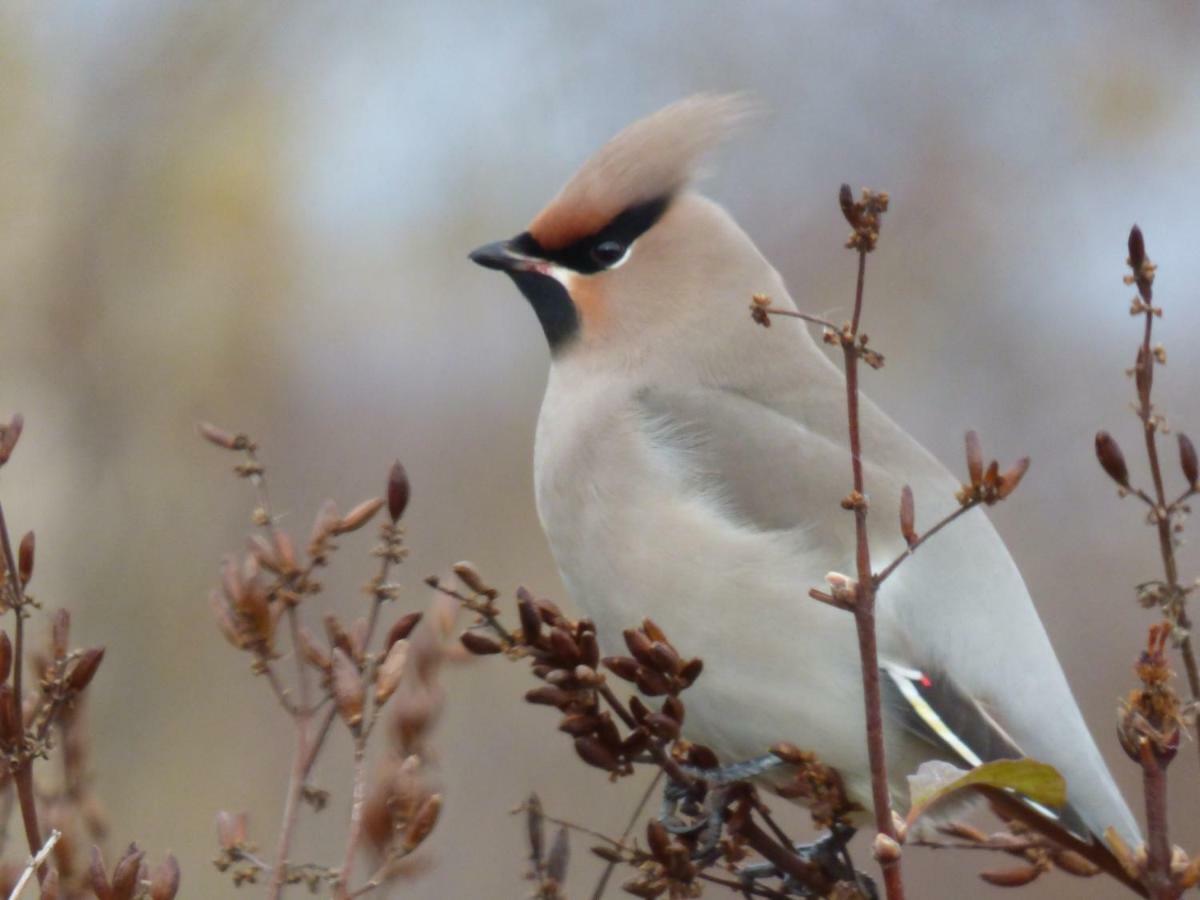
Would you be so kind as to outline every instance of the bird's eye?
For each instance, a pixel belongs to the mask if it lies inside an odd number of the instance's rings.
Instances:
[[[624,255],[627,249],[621,243],[614,241],[605,241],[592,248],[591,255],[594,261],[603,268],[616,264]]]

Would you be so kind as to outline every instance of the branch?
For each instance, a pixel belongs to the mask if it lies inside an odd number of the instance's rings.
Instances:
[[[37,870],[42,867],[62,835],[59,830],[53,829],[45,843],[28,862],[19,879],[8,896],[8,900],[17,900],[23,892]]]

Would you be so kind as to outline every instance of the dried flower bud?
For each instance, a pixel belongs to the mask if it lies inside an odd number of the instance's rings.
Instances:
[[[91,849],[88,883],[92,892],[98,900],[112,900],[112,889],[108,879],[106,867],[101,850],[94,844]]]
[[[296,635],[299,649],[304,658],[314,667],[323,672],[328,673],[332,667],[332,657],[326,649],[318,644],[315,638],[306,626],[300,625],[297,629]]]
[[[453,566],[454,573],[473,593],[484,595],[495,595],[495,591],[485,583],[475,566],[470,561],[460,561]]]
[[[569,857],[569,849],[568,834],[565,827],[560,827],[556,833],[548,859],[546,871],[548,877],[560,885],[565,882]]]
[[[423,802],[409,821],[404,837],[404,848],[410,852],[424,842],[436,825],[442,805],[442,799],[440,794],[431,794]]]
[[[469,652],[475,655],[489,655],[501,653],[504,648],[502,643],[492,635],[476,629],[465,631],[461,636],[460,640],[464,648]]]
[[[1198,464],[1197,452],[1190,438],[1186,434],[1179,432],[1178,439],[1181,468],[1189,487],[1197,487],[1200,483],[1200,464]]]
[[[575,739],[575,749],[582,760],[589,765],[608,771],[615,771],[619,766],[619,761],[616,755],[599,740],[589,736],[583,736]]]
[[[985,871],[980,873],[981,879],[995,886],[1006,887],[1019,887],[1027,885],[1040,876],[1042,870],[1033,864],[1012,869],[996,871]]]
[[[969,482],[973,487],[981,484],[983,480],[983,455],[979,436],[973,429],[966,433],[965,439],[966,457],[969,478]]]
[[[1132,269],[1136,271],[1141,268],[1145,261],[1145,251],[1144,238],[1139,226],[1135,224],[1132,227],[1128,239],[1128,250],[1129,252],[1128,263]]]
[[[600,721],[599,717],[586,713],[577,713],[565,717],[559,724],[559,730],[575,737],[592,734],[599,725]]]
[[[362,679],[357,666],[348,654],[339,647],[333,650],[332,683],[333,695],[340,715],[345,723],[352,729],[357,727],[362,721],[364,700]]]
[[[540,868],[544,850],[544,817],[542,805],[540,799],[536,793],[531,793],[525,805],[526,815],[527,832],[531,850],[531,860],[536,868]]]
[[[680,733],[679,723],[670,717],[661,713],[652,713],[646,718],[645,727],[657,737],[668,740],[674,740]]]
[[[23,416],[17,412],[6,425],[0,427],[0,465],[5,464],[11,456],[20,438],[23,428]]]
[[[839,192],[839,205],[846,220],[853,228],[858,228],[860,224],[860,214],[855,204],[852,190],[848,184],[843,183],[840,187]]]
[[[542,624],[542,617],[538,611],[533,599],[524,588],[518,588],[518,610],[523,636],[525,643],[535,643],[540,635]]]
[[[384,505],[384,500],[380,498],[371,498],[360,503],[336,523],[333,529],[333,534],[340,535],[358,530],[369,522]]]
[[[627,629],[622,633],[628,649],[641,665],[655,667],[655,661],[651,651],[652,641],[641,631],[634,629]]]
[[[315,518],[309,540],[310,552],[312,554],[312,548],[320,544],[332,533],[341,519],[338,513],[336,503],[331,499],[327,499],[321,505]]]
[[[679,678],[683,683],[685,687],[690,687],[700,675],[703,669],[703,660],[697,657],[690,660],[685,664],[679,674]]]
[[[906,484],[901,490],[900,509],[900,525],[901,533],[909,547],[913,546],[919,539],[915,528],[915,504],[913,492],[910,486]]]
[[[1065,850],[1059,850],[1051,858],[1057,867],[1070,874],[1080,877],[1091,877],[1097,875],[1100,871],[1099,867],[1090,862],[1083,856],[1073,851]]]
[[[640,691],[647,696],[660,696],[670,693],[672,689],[671,683],[667,676],[652,668],[640,667],[635,675],[635,683]]]
[[[230,450],[243,450],[250,448],[250,442],[244,434],[234,434],[226,431],[210,423],[200,421],[197,425],[197,431],[203,438],[216,446]]]
[[[1100,431],[1096,433],[1095,444],[1096,455],[1104,471],[1119,485],[1125,488],[1129,488],[1128,471],[1122,451],[1117,443],[1107,431]]]
[[[273,560],[282,574],[290,574],[299,568],[294,544],[289,534],[281,529],[275,528],[272,533],[275,553]]]
[[[230,850],[245,843],[247,839],[247,817],[245,812],[233,813],[225,811],[219,811],[216,817],[216,821],[219,846],[224,850]]]
[[[403,515],[410,500],[410,483],[404,467],[398,459],[393,464],[389,471],[387,487],[387,498],[388,512],[393,524],[397,523]]]
[[[33,531],[29,531],[23,537],[20,543],[18,554],[18,575],[22,586],[27,585],[31,579],[34,570],[35,548],[35,536]]]
[[[151,900],[174,900],[179,890],[181,875],[179,864],[173,854],[168,853],[166,857],[151,873],[149,894]]]
[[[560,662],[570,665],[578,664],[581,659],[581,655],[574,639],[567,631],[557,626],[549,630],[549,641],[552,653]]]
[[[1003,500],[1013,493],[1030,467],[1030,457],[1022,457],[1009,469],[999,477],[996,492],[997,500]]]
[[[552,685],[545,685],[526,691],[525,698],[526,702],[537,705],[547,705],[562,709],[570,702],[571,697],[568,692]]]
[[[66,657],[69,648],[70,614],[66,608],[60,608],[54,611],[51,626],[51,652],[54,660],[60,660]]]
[[[400,681],[403,674],[408,652],[408,645],[406,641],[398,641],[391,646],[379,667],[376,675],[375,696],[376,704],[381,707],[394,692]]]
[[[393,625],[389,631],[385,641],[385,646],[389,647],[397,641],[405,639],[410,635],[422,618],[422,613],[418,611],[408,613],[400,617]]]
[[[81,692],[88,686],[94,677],[104,657],[105,647],[88,648],[79,658],[66,678],[66,688],[73,692]]]
[[[665,826],[655,818],[648,821],[646,834],[648,847],[651,854],[661,861],[666,859],[671,845],[671,838]]]
[[[131,844],[126,852],[114,867],[112,877],[112,900],[133,900],[139,881],[139,874],[144,852],[138,849],[136,844]]]
[[[40,886],[40,900],[60,900],[60,880],[58,872],[56,868],[48,868]]]

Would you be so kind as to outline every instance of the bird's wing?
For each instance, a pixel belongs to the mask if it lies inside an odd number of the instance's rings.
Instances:
[[[1137,827],[1116,788],[1082,718],[1026,588],[1001,539],[981,512],[974,510],[926,544],[885,583],[878,599],[881,660],[944,680],[943,689],[928,692],[923,701],[981,761],[1019,751],[1054,765],[1067,779],[1073,805],[1095,834],[1112,824],[1127,840],[1139,841]],[[717,389],[645,387],[636,397],[649,446],[669,456],[668,469],[682,473],[684,486],[712,499],[723,513],[752,529],[797,531],[821,568],[813,571],[814,584],[827,570],[854,572],[854,522],[837,508],[850,484],[849,453],[844,439],[802,423],[794,413],[804,402],[765,404],[735,392]],[[900,488],[907,478],[918,498],[918,524],[927,526],[955,508],[954,479],[925,450],[868,402],[863,406],[864,470],[870,505],[871,548],[877,569],[905,549],[897,523]],[[908,731],[928,739],[929,724],[898,689],[890,711]],[[934,735],[941,749],[970,762],[953,743]]]

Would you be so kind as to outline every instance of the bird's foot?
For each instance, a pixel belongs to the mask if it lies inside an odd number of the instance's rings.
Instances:
[[[872,879],[854,868],[848,852],[848,844],[855,833],[855,829],[842,825],[838,825],[814,842],[794,846],[795,853],[807,862],[816,864],[827,879],[834,884],[841,882],[855,885],[866,900],[878,900],[878,891]],[[782,878],[781,888],[785,895],[806,898],[818,897],[808,887],[781,873],[771,863],[758,863],[742,867],[737,874],[745,886],[750,887],[758,881],[770,878]]]

